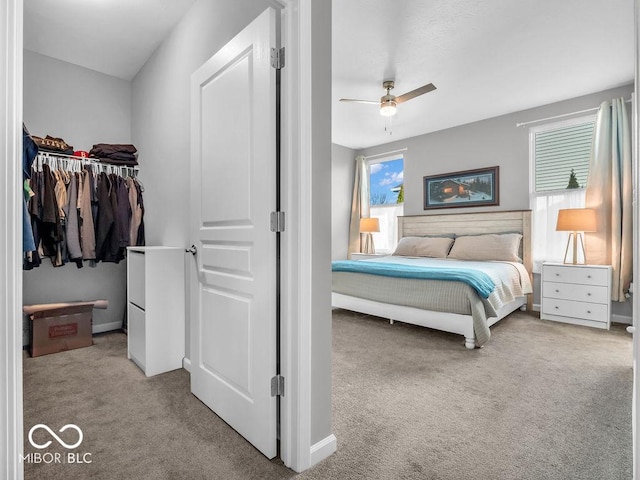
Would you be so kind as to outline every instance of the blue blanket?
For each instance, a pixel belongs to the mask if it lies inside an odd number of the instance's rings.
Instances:
[[[495,289],[495,285],[489,275],[480,270],[466,268],[444,267],[423,267],[393,263],[383,263],[364,261],[341,260],[332,262],[332,271],[337,272],[344,272],[361,273],[400,278],[423,279],[453,281],[457,281],[465,283],[470,286],[483,298],[488,298],[491,293]]]

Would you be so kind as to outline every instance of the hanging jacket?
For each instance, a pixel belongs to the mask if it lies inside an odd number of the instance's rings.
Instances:
[[[79,201],[80,207],[79,211],[80,215],[80,237],[82,252],[82,256],[83,260],[96,260],[96,241],[91,198],[91,192],[92,174],[90,169],[85,168],[82,174],[82,179],[81,196],[79,196]]]
[[[98,177],[97,191],[98,203],[98,214],[96,228],[96,261],[104,260],[110,246],[110,237],[114,224],[114,215],[112,201],[110,194],[111,192],[111,184],[109,178],[105,173],[101,173]]]
[[[78,210],[77,206],[78,198],[78,174],[72,174],[70,178],[67,199],[67,203],[65,207],[66,223],[66,236],[69,259],[75,263],[79,269],[82,267],[82,258],[83,256],[80,241],[80,230]]]

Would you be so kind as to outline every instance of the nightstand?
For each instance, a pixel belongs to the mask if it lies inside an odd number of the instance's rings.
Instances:
[[[579,265],[556,263],[544,263],[542,267],[542,275],[541,308],[540,319],[550,320],[605,329],[610,329],[611,291],[612,267],[600,265]]]
[[[372,254],[362,253],[352,253],[351,256],[351,260],[357,261],[358,260],[363,260],[379,258],[384,257],[389,255],[387,254],[380,254],[376,253]]]

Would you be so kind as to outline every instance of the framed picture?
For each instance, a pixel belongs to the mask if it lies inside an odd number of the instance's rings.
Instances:
[[[456,172],[432,176],[423,176],[424,186],[424,209],[484,206],[492,206],[499,205],[499,166]]]

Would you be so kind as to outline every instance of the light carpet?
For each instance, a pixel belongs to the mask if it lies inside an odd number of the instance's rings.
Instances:
[[[56,430],[71,422],[83,429],[84,442],[74,451],[92,463],[25,463],[25,479],[345,479],[558,479],[630,480],[632,472],[631,407],[632,375],[632,340],[621,325],[606,331],[540,320],[518,311],[492,327],[492,338],[483,349],[465,350],[462,337],[422,328],[340,310],[333,311],[333,384],[334,432],[338,440],[338,452],[307,472],[297,475],[278,462],[266,459],[190,393],[188,372],[180,370],[148,378],[126,357],[126,336],[120,332],[96,336],[92,347],[24,360],[25,455],[36,451],[26,438],[31,427],[41,422]],[[40,444],[53,438],[40,429],[33,436]],[[45,452],[66,454],[66,450],[54,442]]]

